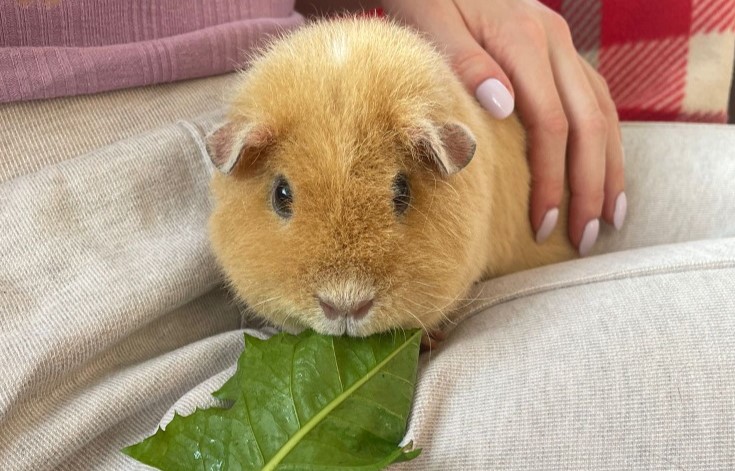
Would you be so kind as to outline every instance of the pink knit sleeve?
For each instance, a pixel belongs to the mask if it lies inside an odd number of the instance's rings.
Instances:
[[[270,34],[296,27],[302,22],[302,17],[294,11],[294,0],[45,0],[0,0],[0,103],[85,94],[221,74],[243,65],[249,51]]]

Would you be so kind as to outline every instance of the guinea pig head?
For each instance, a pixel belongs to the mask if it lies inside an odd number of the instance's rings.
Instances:
[[[361,336],[395,328],[435,328],[468,285],[459,273],[467,256],[467,224],[463,219],[462,196],[452,184],[452,178],[471,161],[476,146],[471,132],[458,122],[435,123],[426,121],[400,129],[385,124],[378,129],[352,124],[330,129],[308,120],[280,129],[266,119],[234,117],[209,137],[209,153],[218,171],[213,181],[215,206],[210,223],[211,241],[219,262],[235,292],[254,312],[291,332],[307,327],[324,334],[346,334]]]
[[[475,150],[475,138],[456,110],[460,86],[440,57],[415,35],[383,21],[322,24],[300,30],[284,42],[278,42],[264,57],[252,64],[233,102],[226,123],[208,137],[208,149],[216,169],[212,184],[215,205],[210,220],[210,237],[215,255],[235,293],[257,314],[289,332],[309,328],[321,333],[362,336],[396,328],[436,328],[479,276],[472,255],[473,212],[467,205],[468,194],[476,190],[466,176]]]

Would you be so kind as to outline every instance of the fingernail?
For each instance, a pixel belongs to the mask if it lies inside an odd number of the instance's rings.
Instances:
[[[557,223],[559,212],[558,208],[554,208],[547,211],[538,230],[536,234],[536,241],[538,244],[542,243],[548,239],[551,234]]]
[[[514,100],[512,96],[505,86],[497,79],[492,78],[486,80],[479,85],[476,90],[476,98],[480,103],[491,115],[497,119],[503,119],[507,117],[513,112],[514,106]]]
[[[627,211],[627,198],[625,192],[621,192],[616,199],[614,213],[613,218],[614,226],[617,231],[621,229],[625,220],[626,215]]]
[[[580,255],[584,257],[588,254],[595,243],[597,239],[599,231],[599,219],[594,219],[589,221],[586,225],[584,229],[583,234],[581,241],[579,245],[579,251]]]

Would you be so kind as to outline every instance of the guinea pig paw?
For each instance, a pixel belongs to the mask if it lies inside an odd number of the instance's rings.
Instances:
[[[447,334],[443,330],[436,329],[423,333],[420,344],[420,352],[430,351],[434,349],[438,348],[442,341],[443,341],[447,338]]]

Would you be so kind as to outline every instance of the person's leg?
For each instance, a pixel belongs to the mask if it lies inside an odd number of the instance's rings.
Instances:
[[[735,127],[724,125],[661,123],[628,123],[623,125],[623,132],[626,156],[626,187],[628,212],[624,227],[620,232],[606,226],[592,252],[596,254],[633,248],[694,240],[735,236],[735,138]]]
[[[730,391],[735,388],[735,301],[732,295],[735,269],[735,127],[720,125],[638,124],[624,126],[627,161],[628,218],[621,233],[606,228],[596,248],[599,255],[520,272],[478,284],[446,340],[423,357],[407,438],[423,451],[416,460],[395,467],[399,470],[438,469],[717,469],[731,467],[735,432],[735,408]]]

